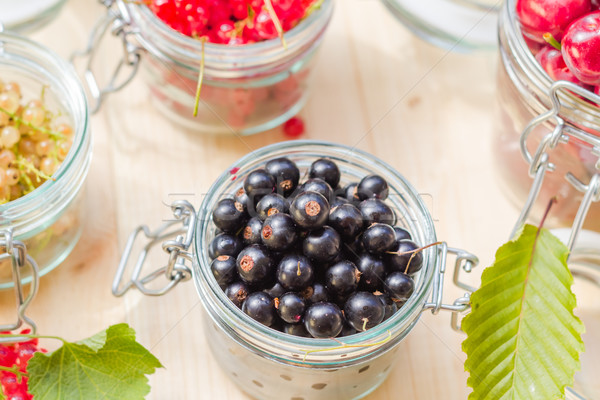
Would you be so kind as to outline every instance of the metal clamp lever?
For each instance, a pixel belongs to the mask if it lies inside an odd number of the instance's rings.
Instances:
[[[152,233],[146,225],[142,225],[136,228],[129,237],[115,276],[112,287],[112,293],[116,296],[122,296],[131,288],[135,287],[145,295],[158,296],[165,294],[180,282],[189,280],[192,274],[191,269],[184,263],[187,261],[192,262],[192,255],[188,250],[192,243],[196,219],[196,214],[193,206],[184,199],[173,203],[171,207],[175,219],[164,224]],[[158,244],[162,244],[162,249],[169,254],[169,260],[166,266],[152,272],[144,277],[140,277],[146,260],[151,249]],[[123,278],[137,238],[142,231],[149,240],[140,253],[134,267],[129,281],[122,286]],[[162,275],[167,278],[167,284],[159,289],[152,289],[147,285]]]
[[[35,323],[25,314],[27,308],[37,293],[39,280],[39,269],[34,259],[27,254],[26,246],[20,241],[14,240],[12,230],[9,229],[4,231],[0,232],[0,248],[4,250],[0,257],[0,262],[9,259],[11,260],[12,273],[17,305],[17,319],[15,323],[4,325],[0,325],[0,331],[12,331],[18,329],[25,323],[29,325],[34,335],[37,330]],[[23,287],[23,281],[21,275],[22,267],[30,266],[31,274],[31,286],[28,294],[26,297]],[[12,342],[19,341],[19,338],[11,337],[9,338],[0,338],[0,343],[5,342]]]
[[[461,331],[458,314],[468,311],[470,300],[470,294],[477,289],[465,283],[460,280],[461,270],[469,273],[478,265],[479,261],[476,256],[466,251],[454,248],[449,248],[445,242],[438,246],[439,261],[436,267],[433,278],[433,285],[432,302],[424,304],[424,309],[431,309],[433,314],[437,314],[440,310],[444,310],[452,312],[451,326],[454,330]],[[447,256],[449,253],[456,256],[453,279],[455,285],[467,291],[463,296],[455,300],[453,304],[443,304],[443,286],[446,269]]]

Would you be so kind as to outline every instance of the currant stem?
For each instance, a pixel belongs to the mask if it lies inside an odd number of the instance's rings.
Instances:
[[[561,43],[557,41],[551,33],[544,33],[543,36],[543,38],[546,42],[559,51],[561,51],[562,45],[561,47]]]
[[[199,74],[196,91],[195,101],[193,115],[193,116],[197,118],[200,99],[202,85],[204,76],[205,58],[205,48],[206,36],[202,36],[200,39],[201,43],[201,58],[200,63]]]
[[[68,342],[64,339],[60,337],[56,336],[43,335],[29,334],[12,334],[0,333],[0,338],[21,338],[42,339],[52,339],[60,341],[64,343]]]
[[[272,4],[271,0],[264,0],[265,5],[278,33],[278,35],[282,43],[282,45],[287,51],[287,45],[286,41],[284,37],[284,34],[280,20],[275,11]]]
[[[55,140],[59,139],[63,140],[66,139],[64,135],[60,133],[56,132],[40,127],[34,125],[25,121],[16,115],[1,107],[0,108],[0,112],[6,114],[15,121],[32,129],[52,136]]]
[[[411,256],[407,265],[404,272],[405,274],[407,273],[410,266],[411,262],[416,255],[417,254],[428,248],[439,245],[443,244],[443,242],[436,242],[425,246],[418,248],[414,250],[403,252],[391,252],[389,251],[385,253],[390,254],[392,254],[399,255],[399,256],[411,254]]]
[[[324,2],[324,0],[317,0],[311,4],[306,10],[304,15],[303,18],[306,18],[321,7]]]
[[[8,367],[0,365],[0,371],[2,371],[12,373],[16,375],[18,383],[21,383],[22,377],[28,377],[28,375],[26,372],[22,372],[16,365],[12,367]],[[0,389],[0,394],[2,393]]]

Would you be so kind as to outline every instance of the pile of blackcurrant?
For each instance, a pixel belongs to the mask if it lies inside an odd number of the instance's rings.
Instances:
[[[220,200],[211,214],[218,233],[209,245],[212,273],[228,298],[248,315],[262,324],[289,334],[308,337],[325,338],[350,335],[374,327],[394,314],[404,304],[414,291],[413,275],[421,269],[423,261],[419,246],[413,242],[409,232],[396,224],[396,212],[385,202],[389,192],[388,183],[378,175],[366,175],[361,181],[340,186],[341,173],[336,163],[326,158],[316,159],[307,171],[308,179],[300,183],[301,173],[296,164],[286,157],[269,160],[264,167],[251,171],[233,197]]]

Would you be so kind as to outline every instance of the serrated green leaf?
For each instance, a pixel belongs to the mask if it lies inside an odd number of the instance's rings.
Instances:
[[[36,400],[142,400],[150,390],[146,375],[163,366],[153,355],[135,340],[135,331],[126,324],[118,324],[110,327],[106,330],[86,340],[75,343],[64,343],[62,347],[50,354],[37,353],[28,363],[29,391]]]
[[[584,348],[581,336],[584,330],[583,324],[573,313],[577,301],[571,290],[573,278],[567,266],[568,248],[544,228],[538,234],[538,227],[526,225],[518,239],[507,243],[498,250],[494,265],[483,271],[481,287],[471,297],[472,312],[463,319],[462,328],[468,335],[462,346],[468,357],[464,367],[470,374],[467,384],[474,389],[468,400],[548,400],[563,399],[566,386],[572,384],[575,372],[580,368],[579,354]]]

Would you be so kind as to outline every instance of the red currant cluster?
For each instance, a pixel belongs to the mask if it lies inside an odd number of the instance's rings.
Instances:
[[[38,339],[34,338],[26,341],[13,344],[0,345],[0,367],[9,368],[16,368],[21,374],[26,374],[27,363],[37,351],[46,352],[46,350],[38,347]],[[17,374],[4,370],[0,370],[0,382],[2,391],[0,393],[5,395],[6,400],[29,400],[34,398],[28,392],[27,376],[17,377]],[[30,329],[22,330],[20,334],[31,334]],[[1,332],[4,334],[10,334],[10,332]]]
[[[521,24],[526,41],[538,61],[551,78],[555,80],[566,80],[572,82],[598,94],[600,93],[600,2],[596,0],[518,0],[516,6],[517,15]]]
[[[279,35],[276,25],[277,21],[281,24],[281,28],[284,32],[293,28],[305,17],[311,12],[313,3],[317,3],[317,0],[184,0],[150,0],[149,7],[158,17],[172,28],[185,35],[197,38],[205,37],[208,42],[220,44],[235,45],[242,45],[275,38]],[[274,22],[274,15],[279,20]],[[268,9],[271,4],[273,9]]]

